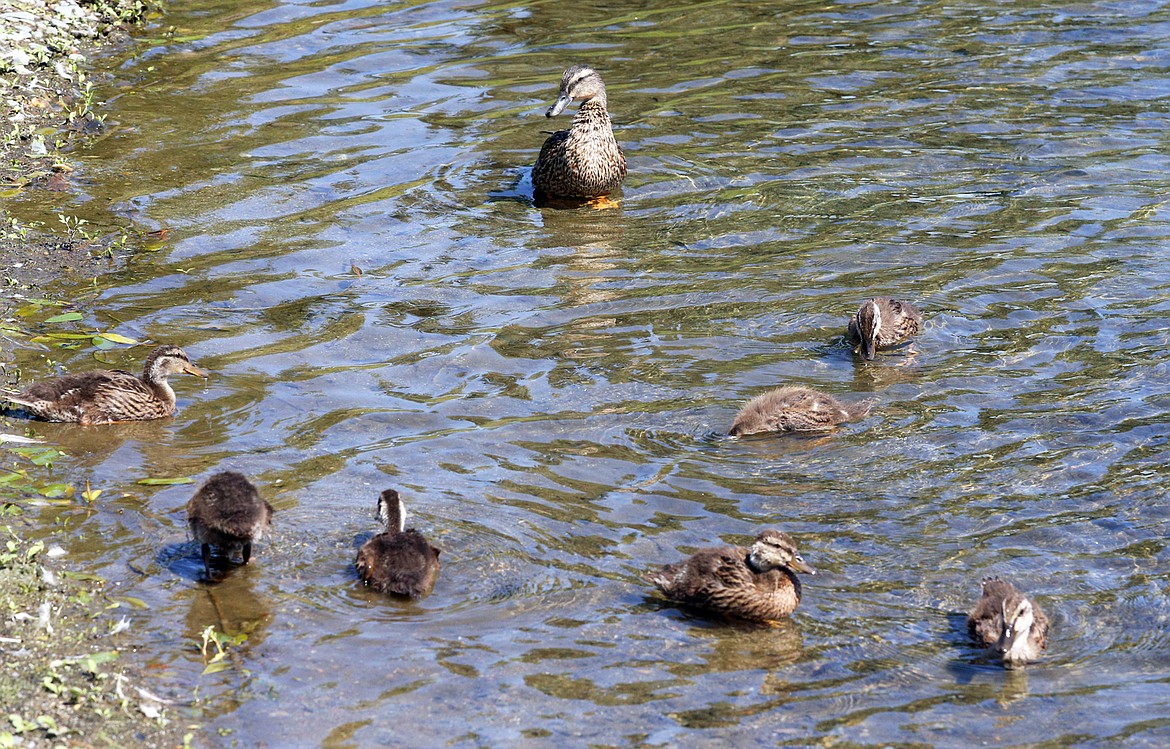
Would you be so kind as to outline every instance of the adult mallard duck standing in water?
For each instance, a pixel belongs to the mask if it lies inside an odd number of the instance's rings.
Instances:
[[[697,609],[731,618],[751,621],[772,622],[788,616],[797,608],[801,598],[801,584],[794,572],[815,574],[814,569],[804,562],[789,534],[770,529],[760,532],[751,548],[728,546],[702,549],[683,562],[669,565],[644,574],[645,579],[653,584],[672,601]]]
[[[208,579],[212,579],[210,546],[214,545],[225,550],[229,556],[239,549],[245,566],[250,562],[253,543],[261,538],[270,525],[274,510],[268,502],[261,498],[255,486],[239,472],[225,471],[211,476],[187,503],[188,522],[193,538],[201,544],[201,553]]]
[[[921,328],[922,318],[920,311],[912,304],[887,297],[875,297],[864,302],[854,316],[850,318],[848,325],[848,335],[855,348],[867,360],[874,360],[876,349],[892,346],[917,334]]]
[[[606,196],[620,186],[627,172],[625,157],[614,136],[608,112],[605,85],[597,72],[586,65],[574,65],[564,71],[557,100],[545,113],[550,118],[560,114],[571,101],[582,101],[570,129],[555,132],[544,143],[533,170],[533,180],[537,201],[544,199],[564,199],[589,200]]]
[[[1026,596],[1010,583],[997,577],[983,578],[981,597],[968,616],[968,628],[970,636],[993,655],[1009,666],[1021,664],[1038,659],[1047,645],[1049,624],[1047,616]]]
[[[365,584],[383,593],[420,598],[430,594],[435,584],[440,568],[439,549],[429,544],[423,535],[415,529],[405,529],[405,508],[397,491],[389,489],[382,492],[378,502],[378,514],[385,530],[363,544],[354,563],[359,576]]]
[[[158,346],[147,358],[141,378],[121,370],[100,370],[68,375],[32,385],[20,393],[4,393],[1,397],[43,420],[57,422],[76,422],[84,425],[156,419],[173,415],[176,409],[176,395],[167,381],[169,375],[184,373],[207,378],[207,373],[195,366],[181,348],[171,345]]]
[[[767,392],[748,401],[735,418],[728,434],[733,437],[765,432],[799,432],[828,430],[844,422],[864,417],[869,413],[871,401],[864,401],[852,404],[844,404],[831,396],[802,386],[785,386]]]

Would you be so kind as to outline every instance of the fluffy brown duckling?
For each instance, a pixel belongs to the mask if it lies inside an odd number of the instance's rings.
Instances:
[[[439,549],[429,544],[423,535],[415,529],[405,529],[405,507],[397,491],[389,489],[382,492],[378,502],[378,514],[385,530],[363,544],[356,557],[355,566],[359,576],[365,584],[382,593],[421,598],[431,593],[440,571]]]
[[[867,360],[874,360],[876,349],[892,346],[917,334],[921,328],[922,318],[920,311],[912,304],[887,297],[876,297],[863,302],[857,313],[848,321],[848,335],[854,346],[854,351],[860,353]]]
[[[728,546],[702,549],[683,562],[668,565],[644,575],[645,579],[653,584],[670,600],[703,611],[731,618],[751,621],[772,622],[788,616],[797,608],[801,598],[801,584],[794,572],[803,572],[811,575],[816,573],[801,557],[793,540],[788,534],[769,529],[760,532],[751,548]]]
[[[802,386],[784,386],[767,392],[748,401],[736,416],[728,433],[732,436],[741,436],[767,432],[792,432],[828,430],[844,422],[864,417],[870,412],[871,401],[864,401],[852,404],[844,404],[831,396]]]
[[[55,422],[75,422],[84,425],[155,419],[173,415],[176,409],[176,395],[167,381],[169,375],[184,373],[207,378],[207,373],[195,366],[181,348],[171,345],[158,346],[147,358],[141,378],[121,370],[100,370],[68,375],[32,385],[18,394],[4,393],[3,398],[43,420]]]
[[[589,66],[577,64],[564,71],[557,100],[545,113],[550,118],[560,114],[571,101],[582,101],[570,129],[555,132],[544,142],[533,170],[533,183],[538,198],[561,198],[586,200],[607,195],[619,187],[627,173],[625,157],[614,136],[608,112],[605,86],[599,74]]]
[[[1046,647],[1048,638],[1049,620],[1036,604],[1010,583],[997,577],[990,577],[982,579],[982,595],[968,616],[968,628],[970,636],[1006,665],[1018,665],[1038,659]]]
[[[193,538],[201,544],[202,559],[208,579],[212,579],[211,564],[211,545],[220,547],[229,557],[240,549],[245,566],[250,560],[253,542],[259,540],[270,525],[273,509],[270,504],[261,498],[255,486],[239,472],[225,471],[213,475],[201,486],[187,504],[188,522]]]

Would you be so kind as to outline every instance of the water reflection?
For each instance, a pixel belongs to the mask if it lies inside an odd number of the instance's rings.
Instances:
[[[141,476],[200,476],[229,461],[276,487],[278,540],[217,588],[224,625],[244,627],[253,606],[261,635],[241,659],[261,687],[246,702],[184,660],[165,672],[177,689],[199,682],[210,726],[244,742],[399,744],[418,736],[383,716],[406,709],[429,743],[511,745],[527,742],[688,745],[727,738],[794,744],[1163,744],[1165,590],[1166,334],[1164,114],[1148,104],[1165,86],[1166,18],[1158,5],[828,3],[665,5],[453,3],[216,6],[197,2],[171,11],[174,39],[117,69],[106,136],[86,150],[81,217],[100,222],[109,207],[172,230],[167,244],[90,285],[95,320],[140,338],[175,339],[215,375],[202,390],[184,390],[176,419],[123,432],[33,427],[71,455],[53,469],[106,490],[84,515],[47,508],[44,525],[69,520],[78,557],[151,606],[142,623],[159,652],[186,652],[196,628],[222,619],[181,563],[172,582],[126,572],[124,559],[153,558],[191,492],[135,484]],[[794,534],[828,573],[809,586],[790,630],[750,632],[647,610],[637,570],[710,542],[775,525]],[[550,78],[578,59],[601,67],[630,172],[617,210],[539,210],[528,203],[523,180],[540,145]],[[1050,653],[1021,676],[975,664],[940,612],[961,610],[982,574],[1013,576],[1059,612]],[[388,480],[411,491],[413,521],[444,549],[444,573],[431,599],[405,607],[368,594],[352,578],[353,538],[371,527],[370,505]],[[816,439],[727,440],[720,435],[747,397],[789,382],[878,403],[871,417]],[[885,292],[921,302],[927,322],[912,346],[862,365],[838,342],[859,299]],[[20,346],[0,352],[5,368],[41,374],[82,354]],[[22,195],[5,206],[25,219],[56,210]]]
[[[245,664],[260,648],[275,617],[272,607],[266,597],[255,590],[253,570],[249,567],[243,567],[212,585],[197,585],[193,592],[181,596],[189,604],[184,635],[187,642],[201,642],[203,630],[212,625],[219,634],[234,638],[242,635],[247,639],[241,639],[239,644],[229,649],[239,665]]]

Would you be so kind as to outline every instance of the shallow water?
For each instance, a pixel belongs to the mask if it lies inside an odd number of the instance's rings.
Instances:
[[[115,66],[106,132],[81,153],[80,195],[27,195],[11,208],[26,217],[61,210],[171,231],[165,246],[73,293],[94,313],[78,326],[180,344],[212,379],[175,378],[182,411],[171,421],[99,429],[36,423],[34,431],[71,455],[54,470],[105,491],[95,503],[43,509],[43,526],[64,538],[75,560],[149,606],[131,617],[159,692],[184,699],[199,684],[199,715],[217,741],[284,746],[739,745],[1166,746],[1170,732],[1165,476],[1170,274],[1166,267],[1170,10],[1164,2],[1009,3],[841,2],[646,4],[617,13],[604,3],[295,3],[187,1],[173,4],[156,36]],[[759,629],[700,620],[651,596],[638,572],[716,542],[743,542],[767,525],[792,532],[817,574],[790,625]],[[600,68],[630,170],[617,210],[534,209],[527,171],[551,123],[543,117],[564,66],[578,60]],[[219,585],[205,586],[182,512],[194,486],[143,487],[140,478],[207,475],[229,467],[252,475],[277,510],[274,537]],[[401,489],[415,524],[444,550],[436,593],[418,604],[387,600],[357,586],[351,565],[356,546],[373,531],[376,495],[388,485]],[[965,640],[962,617],[987,573],[1014,578],[1053,618],[1053,641],[1043,662],[1012,673],[982,662]],[[781,383],[805,383],[847,399],[877,398],[874,415],[824,438],[720,438],[742,400]],[[919,302],[928,322],[913,347],[857,363],[841,341],[847,314],[878,292]],[[3,354],[31,379],[94,364],[93,351],[21,347]],[[199,632],[208,625],[248,635],[227,672],[200,677]],[[99,354],[103,362],[134,367],[149,348]]]

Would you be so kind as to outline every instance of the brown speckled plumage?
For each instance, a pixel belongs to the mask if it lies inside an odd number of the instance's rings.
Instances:
[[[869,413],[871,403],[867,401],[850,404],[844,404],[829,395],[802,386],[785,386],[767,392],[748,401],[736,416],[728,433],[733,437],[765,432],[814,431],[830,429],[844,422],[864,417]]]
[[[1049,620],[1036,604],[1010,583],[997,577],[983,578],[981,597],[968,616],[968,631],[974,640],[1007,665],[1015,665],[1038,659],[1047,645]]]
[[[239,549],[244,564],[249,564],[253,542],[259,540],[270,525],[273,509],[270,504],[261,498],[255,486],[244,476],[237,472],[227,471],[214,474],[201,486],[187,504],[188,522],[193,538],[201,544],[201,552],[208,578],[212,578],[210,546],[220,547],[229,556]]]
[[[702,549],[683,562],[669,565],[645,574],[645,579],[653,584],[672,601],[707,612],[733,618],[754,621],[774,621],[790,615],[797,607],[801,598],[801,584],[794,572],[816,573],[801,557],[791,537],[779,531],[765,530],[760,533],[750,548],[728,546]]]
[[[850,319],[848,325],[848,335],[855,348],[867,360],[874,359],[876,349],[892,346],[918,333],[921,327],[922,317],[920,311],[912,304],[887,297],[877,297],[864,301],[857,312]]]
[[[172,415],[176,408],[175,394],[166,379],[169,375],[183,373],[206,377],[206,373],[193,365],[180,347],[168,345],[158,346],[147,358],[141,378],[121,370],[101,370],[68,375],[32,385],[18,394],[4,394],[3,398],[43,420],[58,422],[75,422],[85,425],[163,418]]]
[[[423,535],[415,529],[404,529],[406,511],[396,490],[388,489],[379,497],[378,512],[385,530],[367,541],[359,550],[355,562],[358,574],[365,584],[383,593],[420,598],[430,594],[440,571],[439,549],[429,544]]]
[[[608,112],[605,86],[597,72],[585,65],[573,65],[564,72],[557,101],[546,113],[549,118],[558,115],[570,101],[582,101],[571,128],[553,133],[544,143],[533,170],[533,182],[538,198],[590,199],[607,195],[618,188],[626,175],[626,159],[614,136]]]

